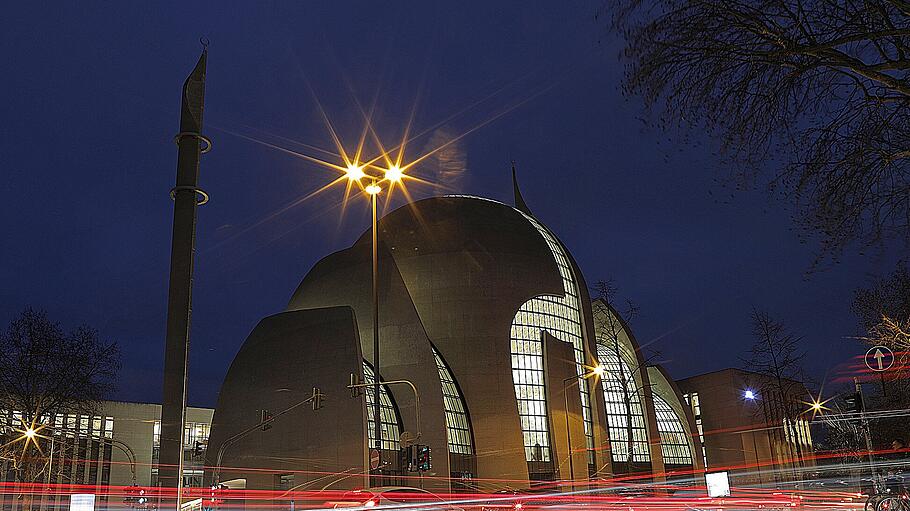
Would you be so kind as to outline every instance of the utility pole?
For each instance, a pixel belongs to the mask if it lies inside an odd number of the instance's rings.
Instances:
[[[198,187],[200,156],[211,149],[211,141],[201,134],[207,54],[207,40],[202,40],[203,50],[195,67],[184,83],[182,95],[180,130],[174,140],[178,147],[176,186],[169,193],[174,202],[174,214],[170,268],[161,422],[159,468],[159,482],[162,487],[176,489],[176,509],[179,511],[182,491],[182,472],[184,460],[183,431],[184,433],[187,389],[187,363],[189,344],[197,207],[208,201],[208,195]]]
[[[853,377],[857,401],[856,405],[859,409],[861,422],[866,446],[870,471],[870,477],[875,491],[879,490],[876,478],[873,454],[873,448],[869,423],[866,416],[864,400],[862,392],[862,387],[857,377]]]

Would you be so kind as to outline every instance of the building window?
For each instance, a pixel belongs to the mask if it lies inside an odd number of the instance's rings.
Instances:
[[[380,424],[382,440],[381,449],[399,451],[400,419],[390,393],[386,385],[380,385]],[[368,439],[369,447],[373,448],[375,441],[374,404],[374,389],[372,385],[375,381],[373,367],[364,360],[363,367],[365,384],[370,384],[365,390],[368,424]]]
[[[631,428],[631,462],[650,462],[650,456],[646,426],[639,391],[628,363],[616,356],[615,352],[603,344],[598,344],[598,360],[605,370],[601,381],[603,389],[612,457],[613,462],[625,462],[630,460],[629,446],[630,442],[629,432]]]
[[[704,431],[701,414],[701,408],[699,396],[697,392],[683,394],[684,399],[692,409],[701,448],[704,466],[707,470],[708,465],[707,454]]]
[[[205,457],[204,453],[207,445],[211,427],[210,423],[192,422],[186,422],[184,426],[183,442],[185,465],[183,473],[184,486],[191,487],[201,487],[203,482],[203,471],[202,467]],[[160,421],[154,421],[152,439],[152,457],[153,467],[151,472],[153,481],[157,478],[158,472],[157,464],[160,458],[160,443],[161,425]]]
[[[679,416],[672,408],[667,401],[655,394],[653,397],[659,435],[661,440],[661,449],[665,464],[672,465],[692,465],[692,455],[691,440],[685,429]]]
[[[578,387],[582,406],[584,428],[589,466],[594,464],[593,422],[587,381],[583,376],[587,371],[578,294],[576,280],[566,252],[552,233],[534,218],[522,213],[544,239],[551,251],[563,282],[564,296],[539,296],[528,301],[520,308],[511,325],[511,348],[513,379],[523,433],[527,461],[550,461],[550,449],[544,376],[541,332],[546,331],[556,338],[573,345],[577,373],[579,377]]]
[[[459,454],[473,454],[472,434],[464,400],[452,374],[436,348],[431,344],[441,383],[446,419],[446,425],[447,439],[449,452]]]

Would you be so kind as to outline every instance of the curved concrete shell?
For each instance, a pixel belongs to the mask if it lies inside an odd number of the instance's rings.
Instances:
[[[603,302],[591,302],[582,273],[563,243],[522,205],[522,210],[491,200],[461,195],[423,199],[391,212],[379,222],[379,301],[380,373],[396,403],[401,428],[419,436],[419,443],[432,447],[433,464],[423,485],[438,488],[478,488],[478,481],[500,480],[499,486],[525,487],[537,480],[596,478],[623,471],[664,470],[647,365],[627,324]],[[217,452],[229,437],[256,419],[256,409],[281,409],[275,388],[289,389],[295,399],[305,399],[313,385],[328,388],[324,410],[312,412],[280,441],[268,440],[271,430],[225,447],[224,465],[237,467],[233,476],[254,480],[240,469],[262,467],[263,452],[285,460],[275,449],[292,450],[298,462],[269,462],[270,471],[290,470],[296,483],[310,481],[316,458],[329,461],[331,472],[369,473],[365,399],[350,397],[344,386],[351,374],[363,379],[362,359],[372,363],[371,232],[367,231],[350,247],[321,259],[300,282],[284,313],[263,320],[240,350],[225,380],[214,421],[209,453]],[[636,400],[639,425],[631,463],[621,463],[625,430],[608,427],[616,417],[616,381],[623,380]],[[397,438],[384,438],[383,465],[372,480],[356,475],[337,482],[335,488],[380,484],[407,484],[410,471],[397,457]],[[589,372],[605,361],[619,369],[620,377],[592,378]],[[419,391],[419,422],[413,391],[395,380],[411,381]],[[325,419],[342,426],[326,431],[310,431]],[[334,452],[324,441],[345,445]],[[256,487],[269,487],[267,480],[255,480]],[[614,336],[604,333],[610,325],[617,327]]]

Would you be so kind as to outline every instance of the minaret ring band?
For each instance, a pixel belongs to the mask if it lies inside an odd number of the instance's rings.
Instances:
[[[201,189],[197,187],[189,186],[176,186],[170,190],[170,196],[172,200],[175,200],[176,193],[180,191],[187,190],[194,192],[200,196],[200,200],[197,201],[196,205],[199,206],[206,204],[209,200],[209,196],[206,192]]]
[[[201,149],[200,154],[204,154],[210,151],[212,147],[212,143],[209,138],[199,133],[193,132],[179,132],[174,138],[174,142],[179,145],[180,142],[183,137],[194,137],[200,140],[205,143],[205,146]]]

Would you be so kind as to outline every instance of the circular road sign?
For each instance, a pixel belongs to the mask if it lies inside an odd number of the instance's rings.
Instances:
[[[370,452],[370,467],[374,470],[378,468],[381,460],[380,453],[377,449],[372,449]]]
[[[880,346],[874,346],[867,351],[864,357],[864,362],[869,369],[875,372],[882,372],[887,370],[893,366],[894,362],[894,353],[890,348],[878,345]]]

